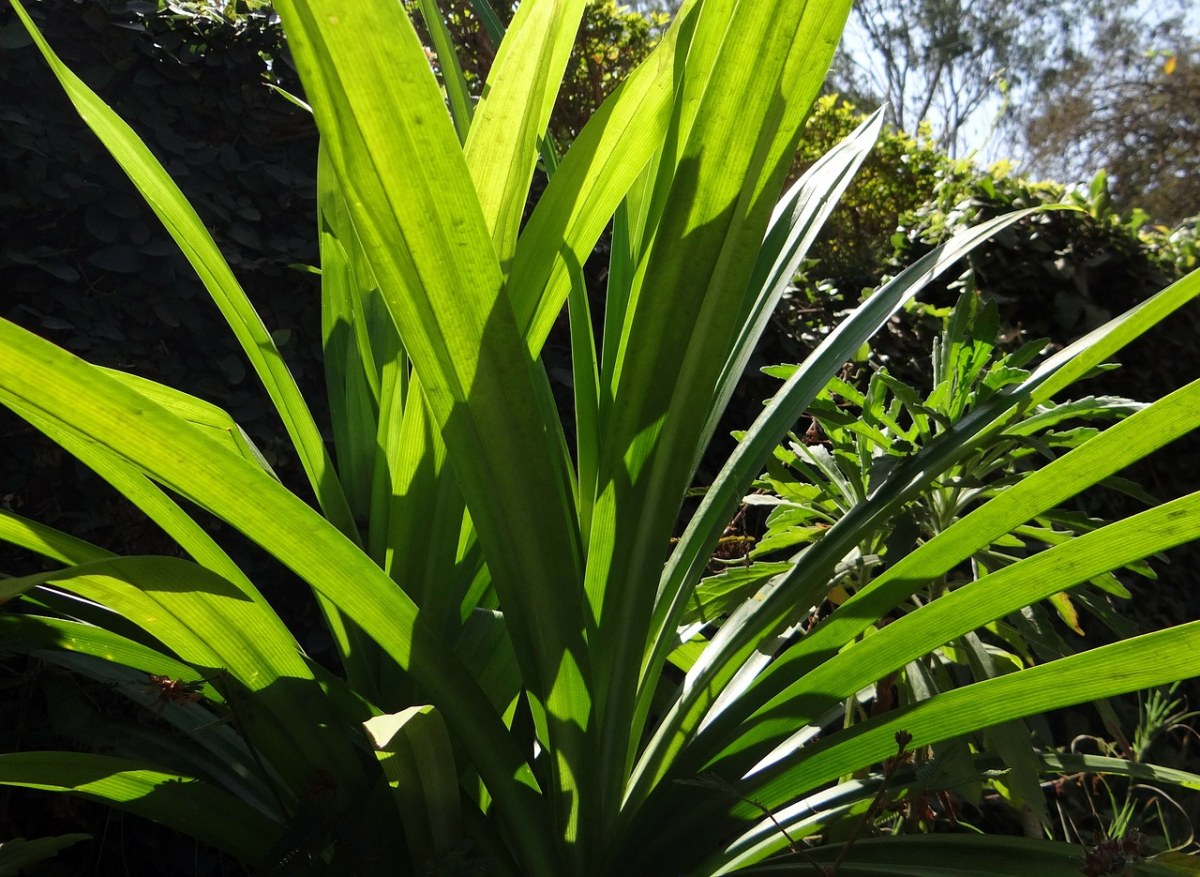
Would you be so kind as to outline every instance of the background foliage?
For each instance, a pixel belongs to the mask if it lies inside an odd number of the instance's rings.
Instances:
[[[318,318],[315,279],[298,267],[317,260],[312,226],[316,141],[307,115],[263,86],[265,76],[295,88],[292,73],[280,55],[280,33],[266,13],[246,15],[235,24],[169,11],[155,13],[152,4],[117,1],[87,4],[51,3],[35,7],[41,23],[86,80],[132,120],[185,189],[253,296],[277,327],[297,380],[308,385],[321,376],[313,328]],[[20,24],[4,10],[5,63],[0,70],[0,97],[6,122],[0,134],[0,190],[5,220],[0,276],[6,294],[3,314],[98,362],[160,377],[223,404],[253,431],[267,412],[261,398],[243,390],[245,371],[234,339],[221,328],[192,271],[93,135],[80,127],[67,100],[49,85],[34,51],[22,48]],[[72,463],[10,455],[4,482],[22,494],[46,479],[74,480]],[[42,95],[35,117],[21,97],[33,93]],[[281,454],[283,443],[262,435],[268,454]],[[98,520],[73,521],[89,533]],[[120,521],[113,533],[130,533],[129,521]],[[78,497],[66,496],[62,506],[70,509]]]
[[[1125,211],[1141,205],[1162,221],[1176,222],[1200,210],[1194,171],[1200,138],[1195,111],[1197,31],[1191,5],[1181,0],[1139,5],[1112,0],[1054,0],[1046,3],[945,0],[864,0],[856,5],[849,30],[831,74],[832,87],[869,107],[888,105],[889,119],[910,133],[930,122],[937,143],[958,156],[977,151],[990,159],[1020,156],[1024,172],[1078,182],[1105,168],[1114,178],[1117,201]]]
[[[774,319],[774,332],[764,338],[760,364],[800,361],[860,295],[962,229],[1014,210],[1041,204],[1070,204],[1080,209],[1037,213],[973,251],[965,266],[981,295],[999,303],[1002,347],[1011,350],[1026,341],[1046,337],[1057,346],[1092,329],[1200,264],[1200,244],[1194,219],[1172,227],[1152,221],[1145,211],[1118,211],[1107,175],[1100,171],[1086,188],[1030,181],[1014,174],[1005,162],[986,169],[948,156],[924,132],[915,137],[887,129],[817,240],[794,295],[785,298]],[[1146,400],[1175,388],[1195,358],[1194,339],[1200,331],[1200,305],[1193,303],[1180,311],[1170,327],[1157,327],[1120,354],[1123,367],[1087,382],[1088,391]],[[941,314],[956,301],[963,278],[934,283],[921,297],[927,308],[912,309],[873,339],[866,357],[919,386],[932,386],[928,348],[941,327]],[[1181,438],[1169,459],[1142,461],[1135,474],[1157,498],[1166,499],[1200,487],[1200,438]],[[832,96],[823,99],[810,120],[798,163],[810,161],[851,130],[863,116],[853,106]],[[1154,589],[1146,589],[1142,603],[1154,617],[1188,616],[1200,609],[1200,599],[1184,596],[1187,605],[1163,606]],[[1183,546],[1163,573],[1164,583],[1185,585],[1190,567],[1200,559],[1194,547]],[[1101,500],[1123,514],[1133,510],[1122,497],[1108,496]],[[1173,595],[1194,595],[1194,589],[1180,587]],[[763,398],[770,390],[770,382],[761,382]]]
[[[1061,67],[1046,71],[1039,83],[1042,101],[1015,125],[1017,137],[1034,167],[1057,178],[1071,178],[1082,169],[1105,168],[1114,178],[1114,200],[1124,210],[1140,206],[1160,221],[1177,222],[1200,212],[1200,113],[1200,38],[1196,34],[1194,16],[1170,17],[1148,31],[1130,12],[1117,9],[1100,19],[1091,36],[1091,51],[1075,51]]]

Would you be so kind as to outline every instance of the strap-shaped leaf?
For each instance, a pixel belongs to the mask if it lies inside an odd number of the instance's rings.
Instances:
[[[258,862],[283,833],[283,828],[233,796],[195,778],[162,772],[152,765],[100,755],[65,752],[0,753],[0,784],[67,793],[113,806],[158,822],[197,838],[248,862]]]
[[[11,404],[16,412],[103,478],[151,519],[198,563],[239,586],[242,591],[265,608],[267,604],[261,594],[223,549],[169,496],[134,466],[103,445],[86,440],[70,430],[61,428],[53,419],[42,417],[34,408]],[[168,402],[176,413],[183,416],[192,411],[191,406],[179,401],[184,394],[175,395],[169,388],[156,386],[146,398]],[[220,445],[217,457],[230,453],[242,459],[256,459],[254,454],[244,454],[224,430],[204,429],[206,435],[215,436]],[[130,376],[104,369],[105,374],[145,395],[149,381],[129,380]],[[189,418],[189,425],[196,423]]]
[[[229,268],[204,224],[168,174],[132,129],[58,59],[17,0],[12,1],[15,10],[79,113],[129,177],[186,256],[233,331],[272,400],[295,447],[320,506],[335,525],[353,539],[359,538],[352,512],[339,483],[320,432],[273,339]],[[222,576],[244,578],[234,565],[172,502],[139,485],[131,485],[133,493],[155,508],[149,514],[183,544],[199,561],[212,564]],[[318,597],[342,655],[350,654],[349,635],[342,620]],[[100,473],[112,482],[114,476],[128,483],[128,476],[107,466]]]
[[[924,287],[953,266],[961,256],[1026,213],[1002,217],[958,235],[917,262],[880,289],[834,329],[779,390],[727,460],[672,553],[662,575],[638,702],[638,723],[645,721],[665,657],[676,645],[676,626],[727,522],[778,443],[840,368],[903,304],[917,295]],[[660,746],[665,746],[668,726],[681,719],[682,705],[668,712],[636,771],[641,775]],[[681,745],[687,734],[676,736],[675,745]],[[702,657],[707,662],[714,659],[712,653]],[[639,775],[639,783],[649,780]],[[703,666],[690,672],[702,672]]]
[[[1200,269],[1196,269],[1159,292],[1114,318],[1052,356],[1036,370],[1037,388],[1030,397],[1035,404],[1050,399],[1062,389],[1080,379],[1149,329],[1200,295]]]
[[[450,739],[442,718],[431,705],[409,707],[397,713],[373,717],[364,726],[375,748],[377,757],[392,789],[404,826],[406,838],[414,866],[419,870],[427,870],[463,841],[457,775]]]
[[[236,456],[221,453],[221,447],[178,418],[80,360],[12,324],[0,320],[0,401],[25,407],[92,442],[105,445],[173,491],[216,514],[278,558],[352,619],[402,666],[410,670],[450,722],[495,798],[504,802],[500,812],[511,824],[523,826],[519,842],[533,872],[553,870],[544,864],[553,858],[544,849],[549,833],[536,810],[532,776],[485,696],[442,641],[418,623],[416,608],[395,584],[336,528],[256,466]]]
[[[418,375],[478,533],[532,694],[546,704],[553,744],[552,783],[570,791],[552,795],[561,812],[561,829],[570,837],[578,823],[578,807],[588,804],[575,785],[595,764],[586,741],[591,703],[578,583],[581,578],[581,549],[571,501],[570,475],[544,372],[531,361],[502,285],[501,269],[465,160],[426,57],[410,21],[397,3],[347,5],[329,0],[301,4],[290,0],[277,5],[355,228]]]
[[[787,849],[789,843],[783,832],[797,840],[820,831],[832,821],[861,811],[863,803],[872,799],[885,784],[893,800],[948,788],[1002,771],[1003,763],[995,757],[979,756],[966,762],[966,772],[959,774],[938,766],[937,760],[912,768],[898,767],[886,785],[877,772],[864,780],[847,780],[825,790],[801,798],[786,807],[777,810],[724,849],[710,857],[697,870],[701,873],[731,873],[746,864],[763,861],[769,854]],[[1089,773],[1145,780],[1159,784],[1171,784],[1190,789],[1200,788],[1200,776],[1160,765],[1136,762],[1110,757],[1044,751],[1036,754],[1042,776],[1060,777],[1066,774]]]
[[[140,138],[92,90],[61,62],[35,27],[19,0],[10,2],[78,112],[124,170],[180,248],[225,317],[280,414],[322,508],[344,532],[353,533],[353,519],[337,484],[330,460],[319,431],[271,335],[249,301],[199,216]]]
[[[739,332],[722,373],[702,435],[702,447],[706,447],[716,430],[717,423],[743,374],[757,344],[781,298],[794,278],[818,233],[876,141],[884,122],[881,108],[866,119],[844,140],[814,163],[786,193],[774,210],[771,223],[758,254],[741,312],[733,322]]]
[[[858,504],[813,546],[787,576],[782,577],[762,600],[744,604],[726,622],[690,673],[680,703],[673,706],[644,757],[644,763],[683,743],[701,720],[712,703],[705,691],[721,690],[759,643],[786,625],[795,605],[811,605],[825,594],[829,571],[878,523],[971,447],[980,436],[1003,430],[1017,404],[1031,404],[1045,399],[1045,389],[1064,368],[1077,377],[1200,292],[1200,270],[1178,282],[1050,358],[1023,383],[990,398],[943,433],[937,440],[896,468],[865,502]],[[1085,479],[1075,482],[1076,493],[1094,482]],[[1092,364],[1081,373],[1079,361]],[[668,734],[675,742],[666,744]]]
[[[388,461],[379,456],[380,412],[392,404],[382,396],[381,371],[398,367],[396,362],[381,363],[379,358],[400,359],[399,368],[407,368],[389,315],[384,314],[389,344],[374,348],[372,328],[378,333],[380,321],[367,314],[375,299],[373,277],[362,253],[324,146],[318,152],[317,188],[321,281],[322,353],[339,479],[356,522],[368,520],[375,533],[384,523],[369,517],[374,505],[377,484]],[[361,694],[377,702],[381,701],[381,654],[377,648],[318,594],[318,600],[349,680]]]
[[[157,715],[158,723],[136,723],[113,718],[97,710],[73,689],[55,685],[52,696],[65,701],[56,707],[55,730],[90,747],[117,756],[152,761],[210,782],[273,819],[285,822],[297,799],[268,762],[269,754],[255,747],[245,728],[235,729],[230,710],[209,710],[208,703],[223,703],[223,698],[189,666],[150,675],[107,659],[77,651],[52,648],[35,652],[36,657],[97,682]],[[98,643],[75,627],[59,628],[69,635],[62,644],[90,646]],[[18,638],[28,641],[29,626],[17,625]],[[165,733],[159,723],[170,724],[178,733]]]
[[[101,659],[148,674],[190,683],[201,683],[196,692],[218,703],[224,698],[194,667],[147,646],[101,628],[72,621],[34,615],[5,613],[0,616],[0,629],[6,650],[23,651],[62,649],[69,652]]]
[[[538,139],[544,136],[585,5],[585,0],[537,0],[520,4],[500,45],[472,122],[464,150],[481,209],[502,267],[508,265],[516,245],[518,231],[538,153]]]
[[[909,614],[865,640],[831,657],[767,702],[743,724],[737,742],[727,747],[722,755],[750,769],[758,758],[766,757],[772,744],[783,740],[831,706],[925,653],[1006,615],[1082,583],[1096,575],[1200,537],[1200,495],[1192,494],[1066,542],[981,578]],[[785,753],[776,752],[770,757],[784,757]]]
[[[599,629],[589,644],[596,666],[601,708],[601,760],[620,765],[631,760],[631,725],[662,560],[698,450],[697,424],[705,421],[720,374],[737,332],[733,328],[787,164],[776,151],[777,141],[793,142],[801,123],[819,89],[850,4],[787,2],[774,4],[702,4],[675,96],[674,117],[656,182],[666,193],[661,213],[650,212],[654,228],[645,263],[629,301],[615,368],[602,392],[602,447],[588,552],[587,592]],[[607,816],[615,819],[624,783],[613,774],[606,789]]]
[[[571,289],[573,272],[583,265],[610,218],[665,137],[670,119],[674,76],[680,48],[678,42],[686,12],[681,10],[669,30],[648,58],[615,90],[585,125],[554,174],[519,239],[509,279],[510,294],[519,325],[533,354],[538,355]]]
[[[669,860],[686,870],[701,853],[694,841],[697,833],[708,834],[715,824],[727,829],[730,819],[756,824],[762,819],[764,807],[774,812],[831,781],[896,755],[898,732],[912,736],[907,745],[910,750],[947,740],[1013,719],[1167,683],[1200,674],[1200,652],[1194,647],[1199,621],[1131,639],[934,696],[915,705],[903,707],[821,739],[805,748],[803,757],[787,762],[782,769],[760,774],[768,783],[738,783],[738,777],[721,778],[737,790],[737,797],[720,790],[705,793],[689,788],[687,815],[664,822],[664,812],[678,814],[678,802],[665,797],[640,813],[640,832],[625,839],[622,848],[636,851],[620,864],[632,874],[652,862]],[[651,833],[647,823],[664,827]]]
[[[103,369],[106,374],[126,384],[226,444],[229,449],[260,466],[269,473],[277,477],[262,453],[228,412],[216,405],[174,388],[134,374],[113,369]]]
[[[233,684],[225,693],[239,723],[247,726],[257,745],[295,790],[303,789],[319,768],[340,779],[338,795],[343,805],[361,788],[365,779],[356,756],[293,639],[276,615],[250,599],[235,585],[191,562],[167,557],[122,557],[4,581],[3,591],[48,583],[103,605],[144,629],[180,658],[211,678],[226,674]]]
[[[460,605],[469,582],[456,567],[458,547],[465,508],[446,456],[446,450],[422,394],[419,382],[414,380],[410,387],[391,463],[392,481],[388,519],[386,568],[395,579],[403,584],[433,624],[450,634],[456,632],[460,622]]]
[[[760,681],[753,696],[743,703],[743,708],[759,704],[833,655],[914,592],[920,584],[936,579],[1000,536],[1012,530],[1037,513],[1056,506],[1078,493],[1083,485],[1095,483],[1200,426],[1200,381],[1196,381],[1137,413],[1021,481],[959,521],[880,574],[869,586],[853,596],[810,634],[785,653]]]
[[[21,516],[6,509],[0,509],[0,541],[7,542],[64,564],[77,564],[114,557],[113,553],[83,540]]]
[[[450,110],[460,141],[466,141],[474,110],[473,101],[450,33],[436,0],[416,0],[433,45],[437,63],[440,68]]]
[[[896,733],[902,730],[914,736],[908,748],[920,747],[1012,719],[1164,684],[1200,675],[1200,651],[1195,648],[1200,622],[1191,622],[1077,654],[1026,670],[998,677],[944,693],[824,738],[806,750],[805,757],[752,793],[770,807],[834,778],[894,754]]]

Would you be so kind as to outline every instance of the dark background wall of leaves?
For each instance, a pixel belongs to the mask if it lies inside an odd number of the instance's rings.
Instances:
[[[292,473],[287,445],[253,376],[247,374],[235,341],[187,263],[118,167],[79,119],[5,3],[0,20],[0,313],[93,362],[149,376],[219,403],[245,425],[286,478]],[[29,8],[56,51],[134,127],[166,166],[198,211],[281,344],[299,383],[318,400],[321,381],[318,278],[297,266],[315,264],[314,215],[315,134],[309,116],[263,84],[267,72],[283,87],[297,88],[293,71],[279,54],[280,32],[266,14],[246,15],[235,25],[157,9],[156,2],[52,0]],[[0,504],[124,554],[167,553],[173,548],[154,526],[65,453],[5,410],[0,413]],[[62,854],[46,873],[224,873],[222,860],[139,820],[127,818],[88,804],[5,790],[0,801],[3,837],[86,830],[98,840]],[[4,750],[54,748],[69,740],[80,700],[100,703],[112,722],[123,720],[110,698],[42,665],[9,663],[3,668],[6,693],[0,712]],[[320,630],[307,600],[279,600],[297,631]],[[38,560],[1,547],[0,566],[8,574],[33,571]],[[267,584],[276,598],[304,592],[276,574]],[[252,571],[272,569],[263,558],[245,545],[242,559]],[[306,644],[320,653],[320,640]]]
[[[96,363],[132,371],[183,388],[226,407],[249,430],[284,472],[289,468],[284,442],[252,374],[248,376],[235,341],[183,257],[128,181],[72,109],[10,12],[0,12],[4,61],[0,69],[0,218],[0,292],[3,314]],[[295,75],[279,52],[280,32],[266,14],[246,15],[235,26],[196,16],[157,12],[155,3],[108,0],[83,3],[58,0],[31,7],[52,45],[81,77],[108,100],[149,144],[192,202],[273,331],[302,387],[320,398],[318,279],[302,267],[316,263],[314,182],[316,135],[308,115],[265,85],[264,76],[295,90]],[[109,508],[92,481],[78,481],[77,466],[6,418],[0,499],[19,511],[119,550],[145,551],[155,540],[125,509]]]

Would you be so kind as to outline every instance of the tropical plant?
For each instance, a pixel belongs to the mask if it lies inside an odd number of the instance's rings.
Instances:
[[[810,632],[796,628],[797,609],[822,601],[844,556],[1012,414],[1041,404],[1200,291],[1194,274],[1052,358],[981,404],[903,465],[764,590],[735,608],[708,642],[680,642],[680,620],[731,515],[777,444],[850,355],[925,283],[1021,214],[968,230],[920,260],[859,307],[788,380],[747,433],[673,546],[670,540],[700,457],[780,294],[879,128],[876,115],[776,201],[850,6],[847,2],[691,0],[647,60],[603,104],[562,157],[541,144],[550,184],[523,226],[526,194],[584,0],[526,0],[513,17],[478,105],[439,86],[412,24],[399,3],[276,0],[322,139],[319,186],[324,347],[336,466],[273,341],[196,215],[140,140],[52,53],[17,0],[11,2],[67,93],[181,246],[231,325],[293,439],[320,512],[282,485],[225,411],[144,378],[92,366],[9,322],[0,323],[0,400],[100,473],[174,538],[187,557],[121,557],[6,511],[0,514],[2,538],[57,562],[56,570],[1,582],[3,643],[107,683],[169,726],[112,737],[112,753],[17,752],[0,755],[0,782],[92,797],[172,825],[270,873],[445,873],[457,868],[505,874],[720,873],[757,868],[851,872],[930,873],[931,863],[988,861],[992,873],[1072,874],[1081,859],[1073,848],[1017,839],[942,837],[800,845],[886,796],[931,792],[957,782],[896,757],[1028,714],[1171,681],[1200,672],[1193,622],[940,694],[812,742],[808,727],[912,658],[1047,596],[1200,534],[1200,497],[1188,496],[1012,564],[864,638],[860,635],[907,597],[1007,531],[1198,425],[1200,382],[1147,407],[1021,481],[893,565]],[[339,674],[311,662],[250,579],[196,519],[198,508],[246,535],[312,587],[342,659]],[[557,412],[538,353],[565,304],[570,319],[575,401],[571,430]],[[595,326],[578,269],[611,219],[614,237],[602,325]],[[423,3],[426,27],[441,27],[434,3]]]

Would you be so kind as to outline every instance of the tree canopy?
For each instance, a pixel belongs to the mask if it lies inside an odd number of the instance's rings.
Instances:
[[[1114,202],[1123,209],[1140,207],[1156,220],[1173,224],[1200,212],[1200,40],[1184,28],[1182,19],[1170,19],[1150,27],[1126,13],[1108,16],[1091,36],[1092,51],[1073,53],[1060,68],[1044,72],[1033,112],[1023,116],[1017,132],[1031,164],[1040,171],[1063,179],[1077,176],[1083,168],[1106,168],[1112,178]]]

